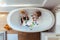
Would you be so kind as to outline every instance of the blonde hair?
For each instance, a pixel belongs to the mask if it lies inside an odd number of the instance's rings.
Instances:
[[[26,11],[23,9],[24,10],[20,10],[21,15],[22,14],[25,14]]]

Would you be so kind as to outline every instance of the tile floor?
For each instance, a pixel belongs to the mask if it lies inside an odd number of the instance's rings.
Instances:
[[[7,25],[7,17],[8,13],[7,15],[8,12],[0,12],[0,31],[5,30],[4,27],[6,23]]]
[[[12,30],[6,32],[9,34],[18,34],[19,36],[18,35],[19,40],[25,40],[23,39],[29,40],[27,39],[31,40],[40,40],[40,33],[37,33],[37,34],[38,35],[34,35],[32,34],[36,34],[36,33],[28,33],[20,32]],[[0,31],[6,30],[4,28],[4,27],[7,23],[7,18],[8,12],[0,12]],[[53,32],[54,28],[54,27],[49,30],[43,32]],[[29,36],[30,36],[30,37],[29,38]],[[33,37],[34,36],[36,37]],[[22,37],[23,37],[23,38],[22,39]],[[37,36],[37,39],[36,38]]]

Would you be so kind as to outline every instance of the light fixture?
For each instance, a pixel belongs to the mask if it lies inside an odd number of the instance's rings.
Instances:
[[[7,5],[7,3],[3,2],[5,1],[0,0],[0,7],[6,7]]]
[[[0,14],[0,17],[5,17],[7,15],[3,14]]]

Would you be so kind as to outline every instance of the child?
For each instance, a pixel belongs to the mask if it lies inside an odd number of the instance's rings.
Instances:
[[[38,22],[37,22],[40,16],[41,16],[41,12],[38,10],[34,12],[32,16],[32,21],[33,22],[29,23],[29,28],[32,29],[32,28],[37,26],[38,24]]]
[[[41,15],[41,12],[38,10],[34,12],[32,16],[33,23],[38,25],[37,21]]]
[[[24,20],[26,24],[29,19],[28,15],[26,10],[22,10],[20,11],[21,17],[21,24],[25,23],[24,22]]]

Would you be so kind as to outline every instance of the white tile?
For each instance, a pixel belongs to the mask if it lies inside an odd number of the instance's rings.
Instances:
[[[18,34],[7,34],[7,40],[18,40]]]

